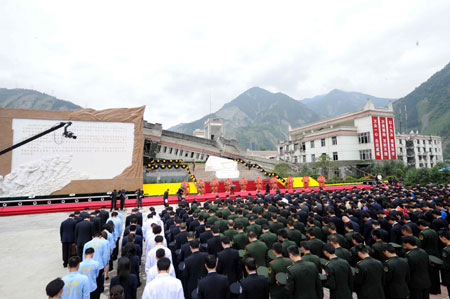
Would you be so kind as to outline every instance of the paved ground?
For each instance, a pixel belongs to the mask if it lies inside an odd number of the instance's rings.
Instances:
[[[55,278],[64,276],[68,271],[62,266],[61,249],[61,245],[59,237],[59,228],[60,224],[68,215],[68,213],[54,213],[52,214],[41,214],[18,216],[0,217],[0,263],[1,267],[0,276],[0,298],[4,299],[45,298],[45,287],[47,283]],[[431,298],[448,298],[446,288],[442,288],[443,294],[438,296],[431,296]],[[145,284],[145,278],[142,274],[141,279],[144,285],[138,290],[138,298],[140,298]],[[109,281],[107,281],[104,289],[109,291]],[[107,291],[100,298],[108,298]],[[109,277],[113,277],[116,273],[112,270]],[[159,212],[162,207],[160,206],[156,208]],[[129,212],[123,212],[125,216]],[[141,273],[144,273],[143,266]],[[118,264],[115,262],[114,267]]]

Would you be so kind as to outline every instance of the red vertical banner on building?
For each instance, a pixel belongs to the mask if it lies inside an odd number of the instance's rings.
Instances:
[[[373,131],[374,147],[374,151],[375,155],[374,155],[376,160],[380,160],[381,158],[381,154],[380,135],[378,120],[378,117],[374,116],[372,116],[372,127]]]
[[[380,121],[380,134],[381,138],[382,158],[385,159],[389,159],[389,147],[387,133],[388,135],[387,131],[386,118],[384,117],[379,117]]]
[[[397,158],[396,152],[395,135],[394,127],[393,118],[387,118],[388,133],[389,143],[389,147],[390,155],[391,159],[396,160]]]

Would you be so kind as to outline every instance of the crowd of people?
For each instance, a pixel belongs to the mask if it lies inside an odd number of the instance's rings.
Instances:
[[[99,298],[104,291],[104,283],[113,267],[117,265],[117,275],[110,279],[110,298],[137,298],[137,288],[143,288],[142,298],[180,298],[193,299],[250,298],[254,299],[323,298],[326,288],[330,298],[351,298],[354,292],[358,298],[425,298],[441,292],[441,284],[450,287],[450,235],[448,221],[450,206],[450,186],[428,184],[424,186],[379,185],[366,190],[296,190],[284,193],[248,195],[244,198],[218,198],[203,203],[180,201],[176,207],[166,205],[159,215],[152,206],[146,214],[136,208],[126,217],[116,210],[110,213],[104,208],[91,212],[85,211],[72,213],[61,225],[61,241],[63,245],[63,266],[68,268],[69,274],[48,284],[47,293],[50,298]]]

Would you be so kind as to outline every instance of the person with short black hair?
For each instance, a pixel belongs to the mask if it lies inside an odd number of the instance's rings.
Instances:
[[[407,298],[409,294],[408,282],[410,278],[410,274],[409,267],[408,263],[404,259],[397,256],[395,248],[390,244],[384,244],[382,251],[387,259],[384,263],[385,281],[385,297],[390,299],[394,299]]]
[[[352,298],[353,280],[353,275],[350,266],[348,262],[336,256],[335,252],[335,248],[330,244],[328,243],[323,246],[323,252],[325,256],[329,261],[325,265],[325,270],[327,274],[327,278],[324,284],[324,286],[330,289],[330,298]]]
[[[271,249],[275,257],[276,258],[269,262],[268,267],[268,282],[270,286],[270,292],[271,298],[276,299],[281,298],[285,298],[288,296],[287,292],[284,287],[278,284],[276,278],[277,273],[286,273],[288,267],[292,265],[292,263],[290,259],[283,257],[283,250],[282,245],[279,241],[273,244],[272,249]]]
[[[171,261],[163,256],[160,256],[165,252],[161,249],[158,250],[160,257],[156,265],[157,269],[157,275],[154,279],[147,283],[142,296],[142,299],[184,299],[183,291],[183,287],[181,281],[170,274],[170,269],[172,269]]]
[[[198,299],[225,299],[229,298],[229,287],[228,278],[224,275],[219,274],[216,272],[217,262],[216,256],[208,254],[205,258],[205,266],[208,272],[206,276],[198,282],[198,294],[197,292]]]
[[[245,248],[245,257],[251,257],[255,258],[258,267],[261,266],[265,267],[266,265],[266,261],[265,259],[268,248],[264,242],[258,240],[257,237],[256,233],[253,231],[249,231],[247,235],[248,235],[248,239],[250,242]]]
[[[64,282],[61,278],[56,278],[47,284],[46,289],[46,293],[49,298],[50,299],[58,299],[61,297],[65,283]]]
[[[165,251],[165,257],[172,261],[172,254],[170,249],[163,245],[164,243],[164,238],[160,235],[156,235],[154,239],[155,245],[148,253],[146,257],[145,271],[147,274],[149,270],[152,266],[156,265],[156,251],[161,248]]]
[[[88,278],[83,275],[78,273],[79,268],[81,260],[79,256],[72,256],[68,262],[68,267],[69,273],[62,278],[65,284],[61,298],[64,299],[90,299],[89,283]]]
[[[75,220],[75,216],[72,212],[72,214],[70,214],[68,218],[61,223],[60,228],[60,238],[62,245],[62,251],[63,267],[66,268],[69,259],[72,254],[72,247],[74,243],[75,245],[75,228],[77,224],[77,221]]]
[[[84,260],[80,264],[79,268],[78,273],[84,275],[88,278],[89,285],[90,299],[96,299],[100,298],[100,289],[98,289],[97,280],[100,270],[102,266],[99,262],[94,259],[93,260],[95,249],[91,247],[85,249],[84,254]]]
[[[241,299],[269,299],[269,286],[267,280],[264,276],[257,275],[256,270],[257,267],[255,258],[250,257],[245,259],[244,264],[245,269],[248,275],[245,279],[241,281],[242,291]],[[271,298],[275,299],[274,297]]]
[[[189,257],[185,259],[185,268],[183,272],[184,292],[186,299],[191,299],[191,295],[193,290],[197,288],[198,282],[201,278],[205,277],[207,273],[204,266],[207,253],[203,252],[199,250],[200,245],[198,240],[194,239],[195,240],[190,241],[190,249],[192,253]]]
[[[408,251],[405,256],[407,260],[410,270],[410,279],[408,283],[410,294],[410,299],[423,298],[428,298],[430,292],[431,282],[429,272],[429,257],[427,253],[422,249],[417,247],[416,240],[411,236],[402,236],[402,242],[404,246]]]
[[[356,266],[354,280],[355,290],[359,298],[378,298],[382,299],[385,298],[384,295],[383,282],[384,284],[384,272],[382,263],[380,261],[373,258],[369,255],[370,250],[367,246],[360,244],[355,247],[357,253],[361,260]]]
[[[218,263],[217,272],[220,274],[226,275],[230,284],[231,284],[239,280],[241,276],[241,259],[237,250],[231,248],[230,243],[230,239],[227,237],[221,237],[221,243],[223,250],[217,253],[218,259]]]
[[[319,277],[319,273],[315,265],[311,262],[302,260],[299,248],[295,245],[288,247],[289,257],[293,264],[287,270],[287,280],[285,288],[288,295],[292,296],[292,298],[304,298],[319,299],[323,298],[323,290],[321,281]]]

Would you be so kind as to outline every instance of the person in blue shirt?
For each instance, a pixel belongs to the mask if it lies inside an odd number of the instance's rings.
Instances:
[[[101,266],[99,262],[93,258],[95,250],[92,246],[84,249],[84,260],[80,264],[78,271],[79,274],[85,275],[88,279],[88,287],[90,294],[90,299],[96,299],[100,298],[100,293],[98,289],[97,283],[97,279]]]
[[[103,233],[107,237],[106,232],[98,232],[94,234],[94,238],[90,241],[86,243],[83,250],[85,255],[87,249],[92,248],[95,250],[93,257],[93,259],[97,261],[99,265],[99,272],[96,278],[96,283],[98,287],[97,290],[100,295],[104,290],[104,273],[109,269],[106,269],[108,265],[111,253],[109,247],[109,242],[103,238]]]
[[[84,275],[79,274],[78,271],[80,264],[81,260],[79,256],[74,256],[69,259],[68,266],[69,273],[65,276],[62,279],[65,283],[62,294],[61,299],[90,299],[89,284],[88,278]]]
[[[112,261],[117,260],[119,249],[119,243],[120,237],[122,233],[122,221],[119,217],[120,214],[116,211],[115,211],[111,213],[111,217],[109,218],[107,222],[112,221],[114,224],[114,230],[113,235],[115,243],[115,245],[110,262],[110,271],[113,270],[113,265]]]

